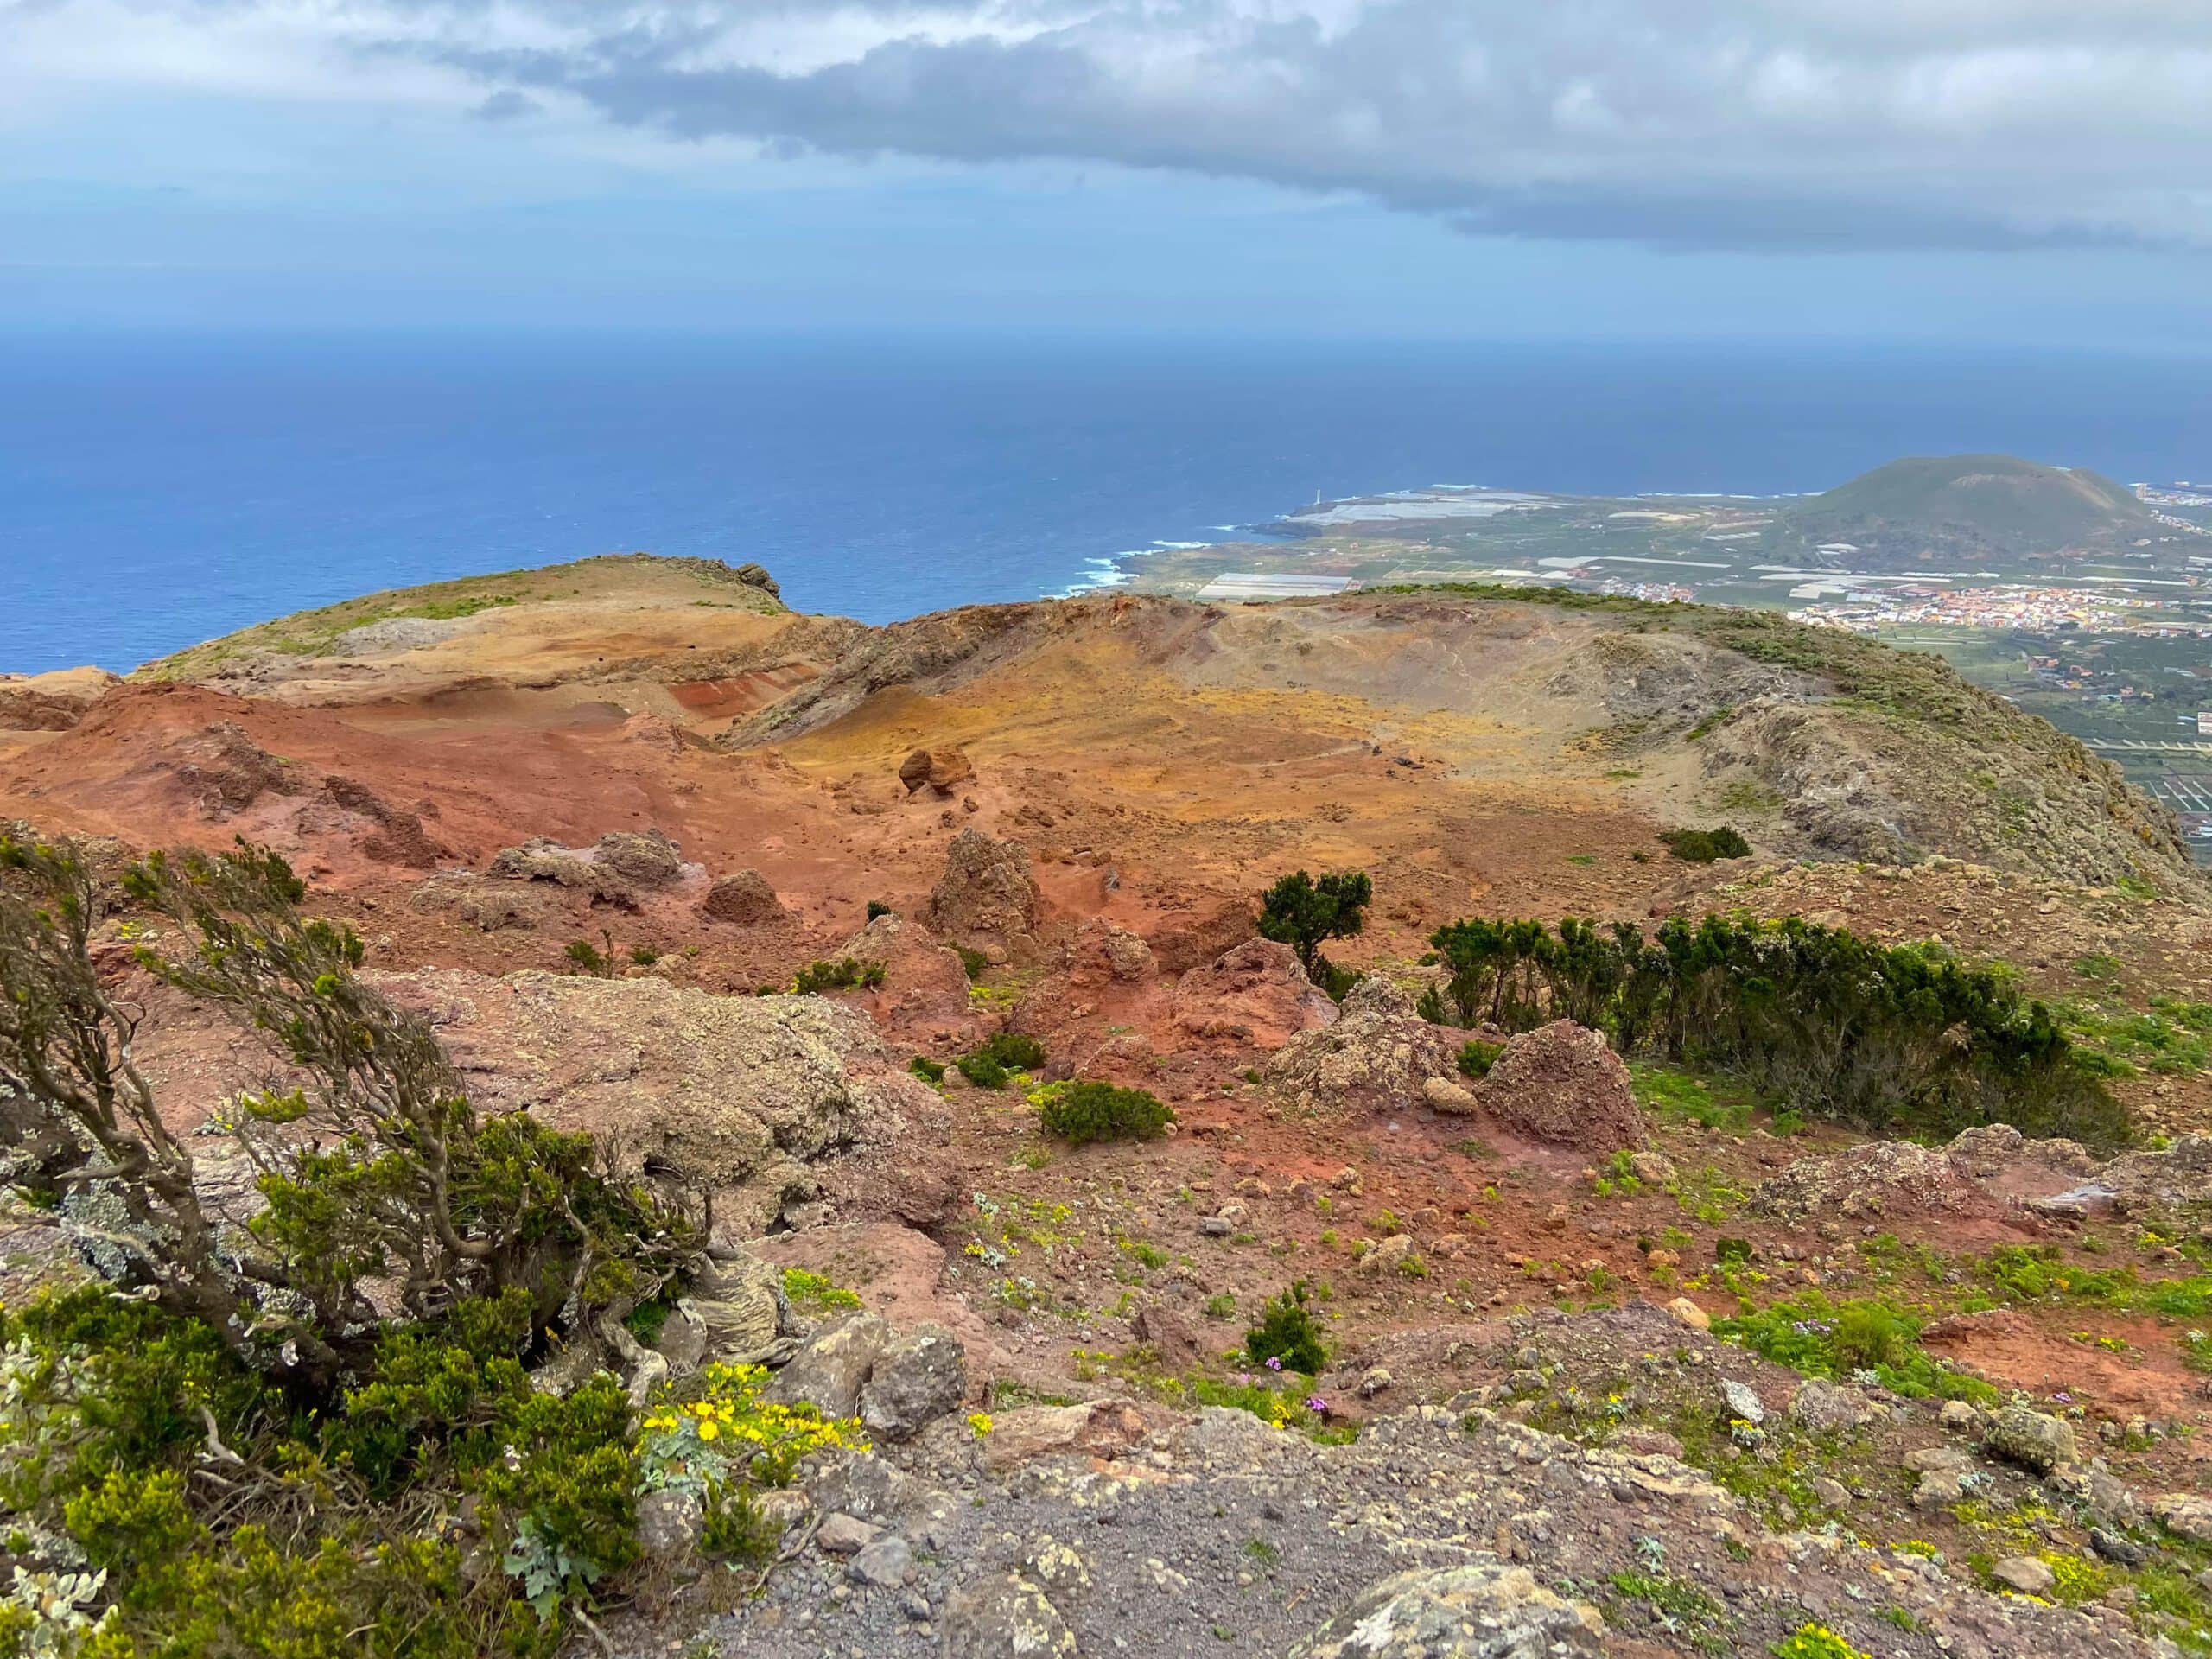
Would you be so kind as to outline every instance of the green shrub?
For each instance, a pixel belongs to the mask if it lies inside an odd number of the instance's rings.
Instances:
[[[945,1064],[925,1056],[917,1055],[910,1060],[909,1070],[914,1075],[933,1084],[942,1083],[948,1068]]]
[[[991,1036],[974,1052],[988,1058],[1009,1071],[1033,1071],[1043,1065],[1046,1058],[1046,1052],[1041,1042],[1029,1035],[1010,1032],[1001,1032]]]
[[[793,982],[792,995],[815,995],[847,988],[876,988],[885,982],[886,969],[881,962],[863,962],[849,957],[836,960],[816,960],[801,969]]]
[[[1173,1111],[1148,1090],[1116,1087],[1098,1079],[1053,1086],[1040,1103],[1040,1124],[1045,1132],[1076,1146],[1098,1141],[1158,1139],[1175,1120]]]
[[[990,965],[987,954],[982,950],[955,944],[954,948],[963,963],[965,974],[970,981],[980,981],[987,972]]]
[[[1904,1310],[1884,1301],[1858,1300],[1833,1305],[1816,1290],[1739,1317],[1715,1321],[1714,1335],[1740,1343],[1765,1357],[1808,1376],[1834,1380],[1868,1372],[1883,1387],[1908,1398],[1956,1398],[1991,1403],[1999,1396],[1991,1385],[1945,1367],[1919,1346],[1920,1320]]]
[[[1470,1079],[1479,1080],[1486,1077],[1503,1051],[1503,1044],[1471,1039],[1461,1045],[1456,1061],[1458,1070]]]
[[[1745,839],[1732,827],[1723,826],[1713,830],[1684,829],[1663,833],[1660,837],[1674,857],[1688,861],[1703,863],[1747,857],[1752,851]]]
[[[958,1057],[952,1065],[976,1087],[992,1090],[1005,1089],[1012,1080],[1012,1074],[1004,1065],[987,1052],[978,1051]]]
[[[870,922],[881,917],[893,913],[892,908],[887,902],[880,900],[871,900],[867,902],[865,919]]]
[[[1243,1344],[1248,1359],[1256,1366],[1275,1358],[1292,1370],[1310,1376],[1319,1373],[1327,1357],[1319,1323],[1307,1307],[1312,1294],[1308,1281],[1300,1279],[1265,1305],[1260,1320],[1248,1329]]]

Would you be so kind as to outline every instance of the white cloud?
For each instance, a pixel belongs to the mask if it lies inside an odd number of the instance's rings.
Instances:
[[[1481,231],[1690,245],[1973,246],[2048,241],[2140,240],[2212,246],[2212,7],[2195,0],[1717,0],[1695,7],[1646,0],[0,0],[0,56],[29,80],[54,70],[77,84],[168,85],[272,98],[303,85],[352,98],[547,99],[670,143],[730,139],[847,156],[898,154],[954,162],[1056,157],[1244,178],[1317,191],[1352,191]]]

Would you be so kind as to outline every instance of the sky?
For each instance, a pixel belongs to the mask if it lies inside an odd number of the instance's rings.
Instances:
[[[0,0],[0,327],[1027,330],[1386,338],[1871,340],[2212,352],[2212,4],[2189,0]]]

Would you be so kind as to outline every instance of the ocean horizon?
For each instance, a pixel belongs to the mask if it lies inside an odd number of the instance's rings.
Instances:
[[[1221,540],[1313,500],[1457,484],[1567,493],[1777,495],[1816,492],[1902,454],[1996,450],[2157,483],[2212,475],[2212,375],[2190,357],[1933,351],[1926,347],[1486,346],[1241,341],[85,334],[0,341],[0,671],[32,672],[89,662],[120,671],[238,626],[378,589],[631,550],[766,564],[794,606],[879,622],[964,603],[1037,598],[1108,583],[1145,551]]]

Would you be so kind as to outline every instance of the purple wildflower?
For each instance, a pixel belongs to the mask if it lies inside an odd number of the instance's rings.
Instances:
[[[1305,1403],[1306,1409],[1319,1415],[1327,1415],[1331,1409],[1329,1404],[1324,1397],[1317,1394],[1307,1398]]]
[[[1279,1356],[1269,1356],[1264,1363],[1267,1368],[1272,1371],[1279,1372],[1282,1368],[1282,1361]]]

